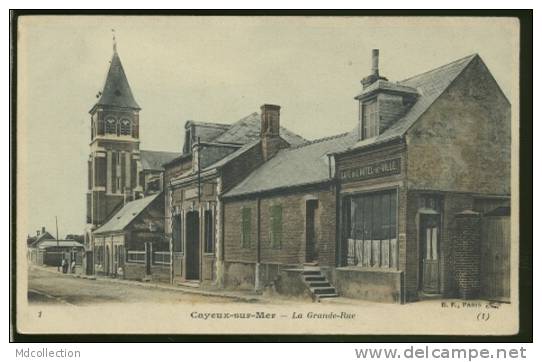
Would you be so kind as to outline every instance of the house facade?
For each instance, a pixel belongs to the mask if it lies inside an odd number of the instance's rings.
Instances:
[[[225,247],[223,243],[224,222],[224,207],[222,203],[222,196],[265,160],[269,158],[281,148],[303,143],[304,139],[281,127],[279,121],[280,107],[272,105],[263,105],[260,114],[254,113],[230,125],[189,121],[185,126],[185,141],[182,155],[165,165],[165,184],[167,188],[166,207],[166,237],[171,240],[172,260],[172,278],[174,282],[222,286],[224,273],[224,253]]]
[[[282,150],[224,195],[224,234],[225,286],[238,289],[255,289],[268,288],[283,294],[307,294],[317,297],[336,294],[348,297],[398,303],[438,296],[471,298],[478,297],[506,300],[509,296],[510,245],[509,220],[506,216],[510,198],[510,104],[478,55],[473,55],[399,82],[390,82],[378,73],[378,51],[374,51],[372,73],[362,80],[363,91],[355,98],[359,103],[359,122],[350,134]],[[330,157],[326,168],[326,156]]]
[[[510,152],[511,132],[510,104],[480,57],[473,55],[397,83],[389,82],[378,74],[378,52],[374,52],[373,71],[363,82],[363,91],[358,95],[360,128],[359,141],[350,149],[334,154],[339,195],[340,226],[338,230],[339,256],[334,281],[340,295],[386,301],[411,301],[433,296],[462,297],[509,298],[510,247],[509,220],[503,220],[500,234],[488,229],[486,224],[492,222],[488,213],[500,207],[509,207],[511,158]],[[490,292],[488,286],[497,283],[503,285],[499,292]],[[496,239],[502,239],[508,246],[492,245]],[[489,255],[500,254],[499,266]]]

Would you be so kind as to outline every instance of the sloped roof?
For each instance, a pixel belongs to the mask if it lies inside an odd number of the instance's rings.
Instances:
[[[260,138],[260,133],[261,121],[259,113],[255,112],[236,122],[226,131],[215,139],[214,142],[247,144]],[[307,141],[300,136],[290,131],[283,127],[280,127],[280,136],[291,145],[298,145]]]
[[[72,240],[58,240],[58,245],[56,240],[45,240],[47,241],[43,241],[39,244],[39,248],[41,248],[56,247],[57,245],[61,247],[83,247],[83,244],[79,242]]]
[[[405,115],[381,134],[372,138],[359,141],[350,148],[353,149],[387,141],[394,138],[402,136],[429,108],[437,99],[475,58],[479,55],[473,54],[429,71],[398,82],[399,85],[417,89],[419,95],[415,103]]]
[[[125,228],[143,211],[161,194],[158,193],[139,199],[126,203],[113,217],[98,229],[94,231],[94,234],[121,231]]]
[[[95,106],[113,106],[125,108],[140,109],[140,108],[134,98],[121,62],[117,52],[115,51],[112,58],[102,93],[98,101]]]
[[[227,164],[227,163],[241,155],[255,146],[259,143],[259,140],[258,140],[246,144],[241,147],[232,153],[223,158],[216,162],[204,168],[202,171],[205,171],[216,168],[219,168]]]
[[[51,240],[56,239],[47,231],[45,231],[45,232],[36,237],[34,237],[30,244],[31,246],[35,246],[44,241],[45,240]]]
[[[140,150],[140,154],[141,164],[143,170],[164,170],[163,164],[167,163],[180,156],[182,153],[168,152],[160,151]]]
[[[330,153],[343,151],[353,144],[357,138],[357,132],[351,132],[307,142],[301,145],[281,150],[272,158],[253,172],[244,180],[224,195],[230,197],[302,185],[311,184],[322,182],[329,180],[329,160],[327,155]]]
[[[186,121],[185,128],[192,126],[194,127],[194,134],[192,135],[194,140],[200,139],[200,141],[205,142],[210,142],[214,140],[221,135],[231,127],[231,124],[214,123],[210,122],[192,121]]]

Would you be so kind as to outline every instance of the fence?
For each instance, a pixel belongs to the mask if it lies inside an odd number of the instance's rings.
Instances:
[[[169,251],[158,251],[153,253],[153,264],[169,265],[171,260]]]
[[[127,251],[127,262],[132,263],[140,263],[145,264],[146,251],[129,251],[131,250]]]

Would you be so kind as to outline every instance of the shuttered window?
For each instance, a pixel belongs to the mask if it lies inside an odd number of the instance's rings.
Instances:
[[[242,208],[241,233],[241,247],[245,248],[249,248],[251,245],[251,210],[252,209],[244,207],[246,208]]]
[[[282,244],[282,236],[283,232],[282,227],[282,205],[273,205],[270,211],[271,220],[270,218],[271,232],[270,239],[272,248],[281,248]]]

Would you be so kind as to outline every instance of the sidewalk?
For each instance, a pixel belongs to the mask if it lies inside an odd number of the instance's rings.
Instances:
[[[56,267],[47,267],[30,264],[29,267],[63,276],[69,278],[76,278],[92,280],[103,282],[113,283],[150,288],[172,291],[175,291],[190,294],[194,294],[206,296],[230,298],[236,300],[246,302],[255,302],[264,303],[270,300],[254,292],[237,292],[231,291],[202,289],[194,287],[186,287],[167,284],[119,279],[102,276],[89,276],[82,274],[63,274],[62,272],[58,272]]]

